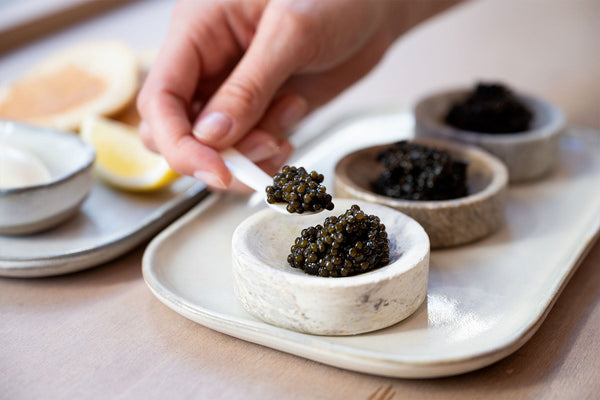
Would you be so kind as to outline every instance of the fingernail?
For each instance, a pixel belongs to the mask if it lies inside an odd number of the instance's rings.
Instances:
[[[196,171],[193,175],[196,179],[200,180],[206,184],[213,187],[221,189],[226,189],[227,187],[223,181],[216,175],[210,172],[206,171]]]
[[[193,131],[194,136],[200,140],[212,144],[218,142],[227,135],[232,126],[232,120],[226,115],[219,112],[213,112],[201,118],[194,128]]]
[[[307,102],[302,97],[298,97],[286,105],[280,116],[280,124],[285,128],[290,128],[299,122],[302,118],[306,114],[308,106]]]
[[[246,155],[251,161],[255,162],[259,162],[270,158],[280,153],[280,148],[275,141],[266,141],[258,144],[246,151]]]

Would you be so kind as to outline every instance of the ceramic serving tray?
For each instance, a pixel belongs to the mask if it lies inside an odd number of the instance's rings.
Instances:
[[[514,352],[534,334],[585,254],[596,239],[600,225],[600,133],[590,130],[570,129],[561,141],[558,165],[550,175],[539,181],[510,187],[509,191],[505,226],[490,237],[469,245],[432,252],[427,301],[410,318],[391,327],[367,334],[337,337],[307,335],[272,326],[250,316],[235,299],[231,268],[231,236],[238,223],[264,205],[249,205],[248,199],[228,195],[203,202],[153,240],[144,255],[143,266],[144,277],[152,292],[166,305],[183,316],[215,330],[252,342],[345,369],[386,376],[416,378],[445,376],[462,373],[486,366]],[[321,171],[326,177],[326,185],[331,188],[334,164],[345,154],[362,147],[409,138],[412,131],[412,120],[409,114],[369,114],[349,120],[328,130],[317,144],[304,150],[290,163]]]
[[[118,257],[149,238],[192,207],[207,194],[206,186],[199,181],[189,178],[181,178],[167,189],[154,193],[142,194],[128,193],[112,189],[99,182],[95,183],[88,197],[77,214],[57,227],[39,233],[27,235],[0,235],[0,276],[15,277],[44,277],[77,271],[98,265]]]

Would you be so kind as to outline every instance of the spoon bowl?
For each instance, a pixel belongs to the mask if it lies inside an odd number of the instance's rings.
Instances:
[[[302,213],[291,213],[285,208],[287,207],[286,203],[270,203],[266,200],[266,196],[265,194],[264,199],[265,201],[270,208],[280,213],[288,215],[299,216],[307,216],[317,214],[323,211],[324,209],[318,210],[320,211],[305,211]]]

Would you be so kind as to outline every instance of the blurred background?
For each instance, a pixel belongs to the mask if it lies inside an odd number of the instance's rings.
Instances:
[[[326,108],[327,115],[331,117],[344,110],[394,102],[409,105],[424,94],[445,87],[471,83],[480,79],[501,79],[514,87],[546,97],[564,109],[571,123],[600,128],[600,18],[600,1],[594,0],[476,0],[467,2],[436,18],[435,29],[430,29],[431,21],[418,27],[399,40],[376,70]],[[72,44],[98,39],[116,39],[124,41],[138,51],[159,48],[166,34],[174,0],[0,0],[0,80],[4,84],[17,78],[32,65],[55,52]]]

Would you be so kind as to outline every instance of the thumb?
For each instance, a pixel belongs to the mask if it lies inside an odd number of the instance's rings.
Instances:
[[[269,12],[268,6],[258,27],[256,34],[247,51],[234,70],[209,100],[194,125],[193,134],[202,143],[218,150],[222,150],[235,144],[259,122],[272,101],[277,91],[303,61],[305,56],[299,47],[303,46],[301,36],[293,24],[285,23],[286,18],[277,11]]]

